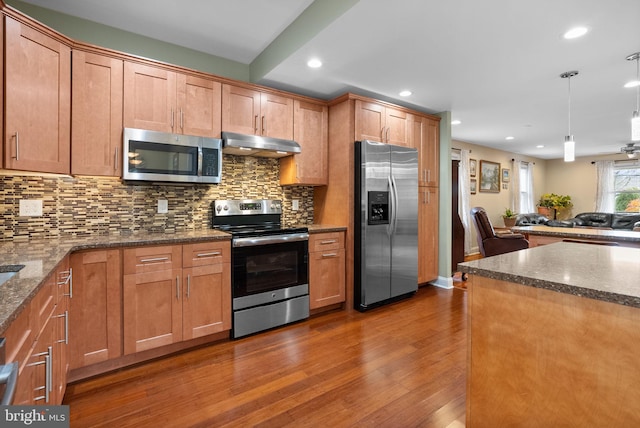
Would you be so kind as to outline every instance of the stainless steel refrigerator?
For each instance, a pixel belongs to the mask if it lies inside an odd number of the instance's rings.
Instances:
[[[418,154],[416,149],[369,141],[355,142],[355,205],[354,242],[354,301],[355,309],[362,311],[412,295],[417,291],[418,273]]]

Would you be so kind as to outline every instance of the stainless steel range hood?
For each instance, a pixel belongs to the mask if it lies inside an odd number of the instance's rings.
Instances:
[[[287,140],[275,138],[226,132],[222,132],[223,146],[223,152],[229,154],[245,156],[267,157],[272,158],[279,158],[299,153],[301,152],[301,148],[299,144],[292,140]]]

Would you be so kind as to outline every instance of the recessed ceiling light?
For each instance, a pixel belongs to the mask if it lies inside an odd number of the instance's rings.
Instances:
[[[543,148],[546,146],[542,145],[537,145],[536,148]]]
[[[458,125],[462,123],[460,120],[454,119],[456,120],[452,120],[451,123],[451,125]]]
[[[563,37],[566,39],[573,39],[578,38],[584,35],[588,32],[588,28],[584,27],[576,27],[571,29],[564,33]]]
[[[322,62],[319,59],[315,58],[314,59],[310,59],[307,63],[308,67],[313,68],[318,68],[322,66]]]
[[[633,81],[628,82],[623,86],[626,88],[633,88],[639,86],[640,86],[640,81],[635,80]]]
[[[507,136],[506,138],[505,136],[505,140],[514,140],[515,137],[511,136]]]
[[[412,95],[412,92],[408,90],[404,90],[399,93],[400,96],[405,97]]]

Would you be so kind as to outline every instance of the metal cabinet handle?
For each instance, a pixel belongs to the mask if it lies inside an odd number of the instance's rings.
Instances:
[[[63,296],[68,296],[69,298],[73,298],[73,277],[72,268],[71,268],[67,271],[61,272],[61,274],[65,274],[67,275],[65,279],[61,284],[59,281],[58,285],[70,284],[69,285],[69,293],[63,294]]]
[[[171,116],[170,125],[173,132],[174,126],[174,121],[175,123],[174,114],[174,110],[172,106],[171,111]]]
[[[187,275],[187,298],[191,297],[190,296],[190,275]]]
[[[17,130],[14,136],[15,138],[15,156],[13,157],[16,161],[19,160],[19,134]]]
[[[118,153],[118,149],[116,146],[115,150],[114,159],[114,171],[116,171],[118,167],[118,158],[119,160]]]
[[[68,346],[69,328],[69,323],[68,321],[69,317],[68,310],[61,314],[54,317],[59,318],[60,318],[64,317],[65,325],[65,335],[64,339],[59,340],[55,343],[64,343]]]
[[[258,134],[257,133],[258,127],[257,120],[258,122],[258,115],[255,115],[254,120],[254,133]]]
[[[338,241],[335,239],[331,239],[329,240],[325,240],[320,242],[321,245],[324,245],[336,243]]]
[[[180,291],[179,276],[176,276],[176,297],[179,301],[180,297]]]
[[[34,398],[34,401],[39,401],[44,399],[46,403],[49,403],[50,395],[51,390],[52,392],[52,348],[53,347],[49,346],[47,351],[45,352],[33,355],[35,357],[44,356],[44,361],[40,361],[33,363],[29,364],[29,366],[36,366],[44,364],[45,366],[45,385],[43,386],[34,388],[34,391],[44,390],[44,396],[41,396]]]
[[[331,253],[327,254],[322,254],[323,259],[324,258],[329,258],[336,257],[339,255],[336,253]]]
[[[263,114],[261,122],[261,133],[264,134],[265,134],[265,117]]]
[[[381,129],[380,133],[380,137],[383,143],[384,141],[385,129],[384,125]]]
[[[157,258],[141,259],[140,262],[143,263],[155,262],[162,261],[168,261],[169,259],[169,257],[159,257]]]
[[[184,111],[181,107],[180,110],[180,127],[182,131],[184,128]]]
[[[388,127],[387,126],[386,135],[386,142],[389,143],[390,128]]]
[[[17,379],[19,368],[18,362],[14,362],[5,365],[0,368],[0,384],[6,384],[4,395],[0,401],[0,405],[10,405],[12,402],[16,391]]]
[[[217,252],[202,253],[198,253],[197,256],[198,257],[204,257],[217,256],[221,255],[221,252],[217,251]]]

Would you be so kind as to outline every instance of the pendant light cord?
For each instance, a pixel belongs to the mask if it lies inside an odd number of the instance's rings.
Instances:
[[[567,135],[571,136],[571,77],[569,74],[568,79],[568,133]]]

